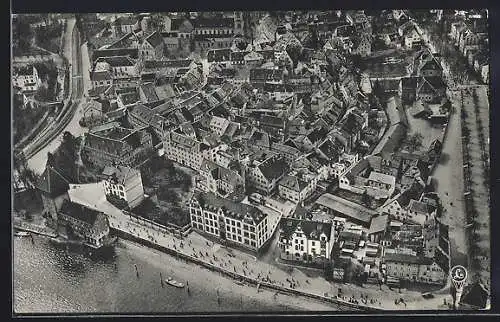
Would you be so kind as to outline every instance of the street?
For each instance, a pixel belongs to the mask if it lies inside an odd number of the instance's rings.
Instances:
[[[62,139],[62,134],[66,131],[71,132],[73,135],[78,136],[86,131],[78,123],[83,113],[81,101],[84,90],[83,78],[82,55],[80,43],[80,37],[78,29],[74,26],[71,38],[70,53],[67,52],[67,41],[65,44],[65,56],[69,57],[71,62],[71,72],[70,76],[71,94],[71,98],[72,102],[62,114],[57,117],[54,123],[31,142],[23,150],[26,156],[28,167],[38,174],[41,174],[44,170],[48,152],[54,152],[58,147]],[[68,27],[75,24],[68,22]]]

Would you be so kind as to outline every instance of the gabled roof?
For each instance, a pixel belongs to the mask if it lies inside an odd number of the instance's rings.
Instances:
[[[200,17],[193,21],[195,28],[230,28],[232,29],[234,25],[234,20],[231,18],[222,18],[218,17],[214,18],[208,18]]]
[[[155,31],[144,40],[149,43],[152,47],[156,47],[162,44],[163,44],[163,39],[161,35],[158,31]]]
[[[300,193],[302,191],[307,187],[308,183],[300,178],[296,176],[288,175],[286,175],[280,180],[279,185]]]
[[[397,199],[398,202],[401,207],[406,208],[409,204],[412,199],[417,200],[419,200],[422,193],[423,193],[424,189],[419,183],[415,181],[409,188],[403,191]]]
[[[229,61],[231,56],[231,49],[210,49],[207,54],[207,58],[208,62],[218,62]]]
[[[389,216],[387,215],[382,215],[372,218],[372,219],[368,233],[369,234],[377,233],[382,232],[385,230],[388,224],[389,220],[388,221]]]
[[[280,239],[283,238],[289,240],[299,227],[309,240],[319,240],[322,233],[326,235],[326,240],[328,243],[331,235],[332,227],[332,223],[330,222],[327,223],[323,222],[306,220],[291,218],[282,218],[279,225],[280,231]]]
[[[436,209],[427,203],[422,202],[415,200],[412,199],[410,202],[409,206],[409,210],[415,212],[426,214],[429,214],[431,213]]]
[[[193,61],[194,60],[188,59],[177,59],[175,60],[154,60],[156,61],[146,60],[144,63],[144,68],[148,69],[163,68],[185,68],[190,66]]]
[[[55,169],[51,166],[47,165],[45,170],[41,176],[37,186],[38,189],[49,194],[52,198],[60,195],[66,192],[69,188],[69,181],[61,174]]]
[[[214,193],[196,192],[191,201],[194,206],[198,205],[205,209],[222,209],[226,216],[252,224],[256,225],[266,218],[267,215],[257,208],[253,206],[239,202],[235,202],[229,199],[217,197]]]
[[[105,176],[109,178],[116,178],[118,184],[124,185],[128,179],[134,177],[138,175],[140,176],[140,172],[139,170],[123,166],[111,167],[113,166],[108,166],[106,167],[105,167],[102,173]]]
[[[68,201],[69,200],[64,200],[63,204],[58,212],[74,218],[80,221],[82,221],[90,225],[94,224],[99,214],[103,214],[103,213],[86,207],[82,205]]]
[[[262,173],[265,178],[270,181],[280,177],[285,173],[286,173],[288,169],[288,165],[284,158],[277,158],[273,157],[268,159],[260,164],[258,167]]]
[[[339,197],[328,193],[325,193],[316,200],[316,204],[326,207],[335,211],[347,217],[349,217],[362,222],[365,224],[369,224],[373,216],[374,216],[378,213],[363,206]]]
[[[404,263],[420,265],[429,265],[433,263],[433,259],[431,258],[416,256],[407,254],[395,253],[386,253],[384,257],[384,262]]]

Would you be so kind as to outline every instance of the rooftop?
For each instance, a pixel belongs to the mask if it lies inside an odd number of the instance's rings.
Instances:
[[[319,240],[322,233],[326,235],[326,240],[329,241],[331,234],[332,226],[332,222],[325,223],[325,222],[305,220],[292,218],[282,218],[279,225],[280,229],[280,238],[290,239],[296,230],[301,229],[308,239],[313,240]]]
[[[328,193],[321,196],[317,199],[315,203],[322,206],[326,207],[346,216],[363,222],[369,224],[373,216],[377,214],[376,212],[363,206],[339,197]]]
[[[197,192],[193,197],[192,202],[198,203],[202,208],[223,209],[225,214],[225,215],[230,217],[250,223],[256,225],[262,221],[266,216],[263,212],[256,207],[238,202],[234,202],[228,199],[217,197],[214,193]]]

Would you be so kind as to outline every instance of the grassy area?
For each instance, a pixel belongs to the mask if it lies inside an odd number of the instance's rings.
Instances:
[[[40,120],[44,116],[45,110],[41,108],[35,108],[30,105],[26,106],[26,108],[23,108],[22,101],[18,95],[14,95],[13,102],[13,136],[14,144],[20,141],[23,137],[27,135]]]
[[[41,26],[35,29],[35,41],[38,46],[45,49],[55,53],[58,53],[60,49],[60,42],[64,28],[62,23],[56,23],[51,25],[45,26]]]
[[[182,227],[186,225],[190,222],[190,218],[188,212],[184,209],[180,207],[165,207],[164,205],[157,203],[150,199],[146,199],[142,204],[137,207],[133,209],[133,213],[138,216],[151,220],[158,223],[162,225],[166,225],[173,224]]]

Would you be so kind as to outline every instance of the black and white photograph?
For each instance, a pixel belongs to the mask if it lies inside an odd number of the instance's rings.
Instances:
[[[307,312],[380,314],[386,312],[475,312],[491,310],[490,147],[490,42],[488,9],[402,9],[336,10],[56,13],[11,13],[12,287],[12,312],[13,316],[84,314],[238,314]]]

